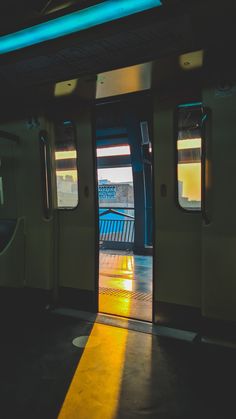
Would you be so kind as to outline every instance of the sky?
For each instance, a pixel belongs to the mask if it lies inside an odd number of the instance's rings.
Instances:
[[[110,168],[102,169],[98,169],[98,180],[108,179],[111,182],[117,183],[122,182],[133,182],[132,169],[131,167],[124,167],[122,168],[114,168],[108,169]]]

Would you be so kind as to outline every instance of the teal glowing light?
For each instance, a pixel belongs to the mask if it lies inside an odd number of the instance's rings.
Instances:
[[[47,41],[78,32],[99,25],[154,8],[162,5],[161,0],[108,0],[95,5],[54,19],[28,28],[23,29],[13,33],[6,35],[0,37],[0,54],[7,53]]]
[[[198,107],[202,106],[202,102],[191,102],[193,103],[189,103],[178,105],[178,108],[185,108],[194,107]]]

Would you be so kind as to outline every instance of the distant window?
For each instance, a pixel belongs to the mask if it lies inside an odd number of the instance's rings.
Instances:
[[[104,157],[115,156],[119,156],[130,155],[130,146],[128,145],[118,145],[120,146],[115,146],[101,147],[97,148],[97,157]]]
[[[78,194],[78,179],[77,156],[76,142],[75,133],[75,129],[71,121],[62,121],[64,122],[57,123],[55,131],[56,136],[55,149],[56,170],[57,190],[57,204],[58,208],[62,208],[71,209],[75,208],[78,204],[79,197]]]
[[[201,128],[202,118],[203,116],[201,104],[197,104],[196,106],[189,104],[191,105],[186,105],[178,107],[178,130],[177,147],[178,157],[177,168],[178,190],[178,199],[180,206],[186,210],[201,210],[201,165],[202,149]]]
[[[134,206],[133,178],[132,169],[131,165],[130,167],[126,167],[98,169],[98,183],[99,203],[99,207],[125,208],[127,207],[129,208]]]

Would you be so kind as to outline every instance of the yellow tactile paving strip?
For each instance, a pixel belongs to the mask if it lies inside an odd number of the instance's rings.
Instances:
[[[149,256],[148,258],[142,257],[141,261],[136,259],[134,255],[125,254],[119,253],[115,254],[100,252],[99,281],[99,311],[103,313],[110,314],[147,321],[152,321],[152,265]],[[142,286],[146,285],[146,289],[144,292]]]
[[[150,293],[144,293],[137,291],[131,291],[114,288],[109,288],[99,287],[99,294],[109,295],[114,296],[118,296],[126,298],[131,298],[135,300],[146,301],[152,301],[152,294]]]

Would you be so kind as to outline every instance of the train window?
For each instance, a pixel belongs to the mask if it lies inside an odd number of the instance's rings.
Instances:
[[[201,210],[201,185],[202,149],[201,124],[203,115],[201,103],[197,104],[183,105],[178,106],[178,125],[177,148],[177,169],[178,191],[178,202],[182,209],[189,210]]]
[[[61,209],[74,209],[78,204],[79,199],[78,188],[78,175],[77,156],[76,139],[75,128],[72,121],[63,121],[56,124],[55,131],[56,136],[55,147],[56,172],[57,188],[57,207]]]

